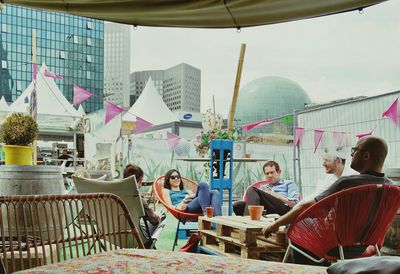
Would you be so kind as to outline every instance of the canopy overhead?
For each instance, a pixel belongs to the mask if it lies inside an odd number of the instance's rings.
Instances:
[[[125,121],[136,121],[137,116],[155,125],[168,123],[178,121],[177,117],[176,117],[166,105],[157,91],[154,85],[153,81],[150,76],[144,89],[137,100],[127,112],[123,115],[122,120]]]
[[[12,4],[34,8],[56,11],[109,21],[135,25],[173,27],[223,28],[236,28],[270,24],[278,23],[315,17],[355,10],[363,8],[386,1],[388,0],[283,0],[266,1],[246,0],[225,1],[205,0],[188,0],[184,1],[170,0],[73,0],[53,0],[49,1],[37,0],[2,0],[6,4]]]

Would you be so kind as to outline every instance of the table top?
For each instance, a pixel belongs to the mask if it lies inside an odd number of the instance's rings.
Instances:
[[[271,159],[263,158],[233,158],[233,162],[250,162],[267,161]],[[209,162],[210,160],[210,158],[200,158],[202,157],[196,158],[192,157],[190,158],[177,158],[176,160],[186,161],[197,162]]]
[[[203,255],[190,253],[155,250],[133,249],[121,249],[97,254],[50,265],[35,268],[17,273],[113,273],[172,273],[176,274],[183,273],[282,273],[294,274],[301,273],[326,273],[326,268],[314,266],[298,265],[264,261],[240,259],[218,256]]]

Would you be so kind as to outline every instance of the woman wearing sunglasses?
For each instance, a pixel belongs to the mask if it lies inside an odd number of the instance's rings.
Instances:
[[[222,211],[221,204],[220,195],[218,190],[214,190],[210,191],[208,183],[200,182],[198,185],[196,195],[190,190],[184,189],[183,181],[182,180],[179,171],[175,169],[171,169],[166,173],[164,181],[164,188],[162,191],[162,195],[165,202],[170,205],[175,207],[175,209],[191,213],[205,213],[205,209],[210,206],[214,208],[214,215],[218,216],[222,215]]]

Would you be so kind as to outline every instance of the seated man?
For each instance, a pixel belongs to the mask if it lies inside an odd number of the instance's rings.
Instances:
[[[293,221],[304,211],[316,202],[321,200],[324,198],[341,190],[357,186],[372,184],[377,184],[392,183],[382,172],[382,168],[386,157],[388,148],[386,143],[383,139],[371,136],[367,136],[359,140],[354,148],[352,148],[351,156],[352,156],[351,168],[361,173],[360,175],[344,176],[340,178],[327,189],[312,199],[304,200],[298,204],[290,211],[286,214],[282,216],[277,220],[263,229],[263,233],[267,237],[273,232],[277,231],[280,226],[289,224]],[[296,251],[293,251],[292,256],[293,262],[303,264],[316,264]],[[365,250],[348,250],[354,254],[355,253],[360,254]]]
[[[233,204],[233,209],[236,215],[249,215],[248,210],[248,205],[263,205],[268,215],[269,214],[277,213],[276,214],[282,215],[289,211],[299,200],[299,190],[297,186],[293,181],[280,179],[281,172],[279,164],[274,161],[269,161],[264,164],[263,169],[264,173],[266,176],[266,180],[261,182],[257,185],[249,188],[246,193],[246,201],[238,201]]]
[[[164,213],[155,212],[153,209],[151,209],[146,200],[141,198],[141,200],[147,219],[147,224],[149,231],[151,235],[147,235],[146,224],[140,223],[142,233],[146,238],[150,240],[152,235],[160,224],[165,220],[166,216]],[[123,178],[126,178],[130,176],[135,175],[139,190],[142,185],[144,174],[143,170],[139,166],[131,164],[128,164],[125,168],[123,174]]]
[[[339,178],[343,176],[346,176],[358,174],[358,173],[346,165],[346,159],[347,157],[342,148],[332,149],[324,148],[323,161],[322,167],[323,166],[327,175],[321,180],[317,181],[316,189],[314,193],[306,198],[306,199],[315,197],[316,196],[327,189]]]

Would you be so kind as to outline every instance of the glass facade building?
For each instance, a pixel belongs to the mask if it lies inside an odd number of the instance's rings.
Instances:
[[[19,7],[6,4],[0,14],[0,97],[4,96],[7,102],[13,102],[28,86],[32,80],[32,36],[36,31],[36,63],[40,65],[44,62],[52,73],[63,76],[64,80],[55,80],[60,89],[71,103],[72,101],[74,83],[96,94],[82,105],[87,113],[103,108],[103,103],[101,99],[103,92],[104,34],[104,22],[98,20],[58,13]]]

